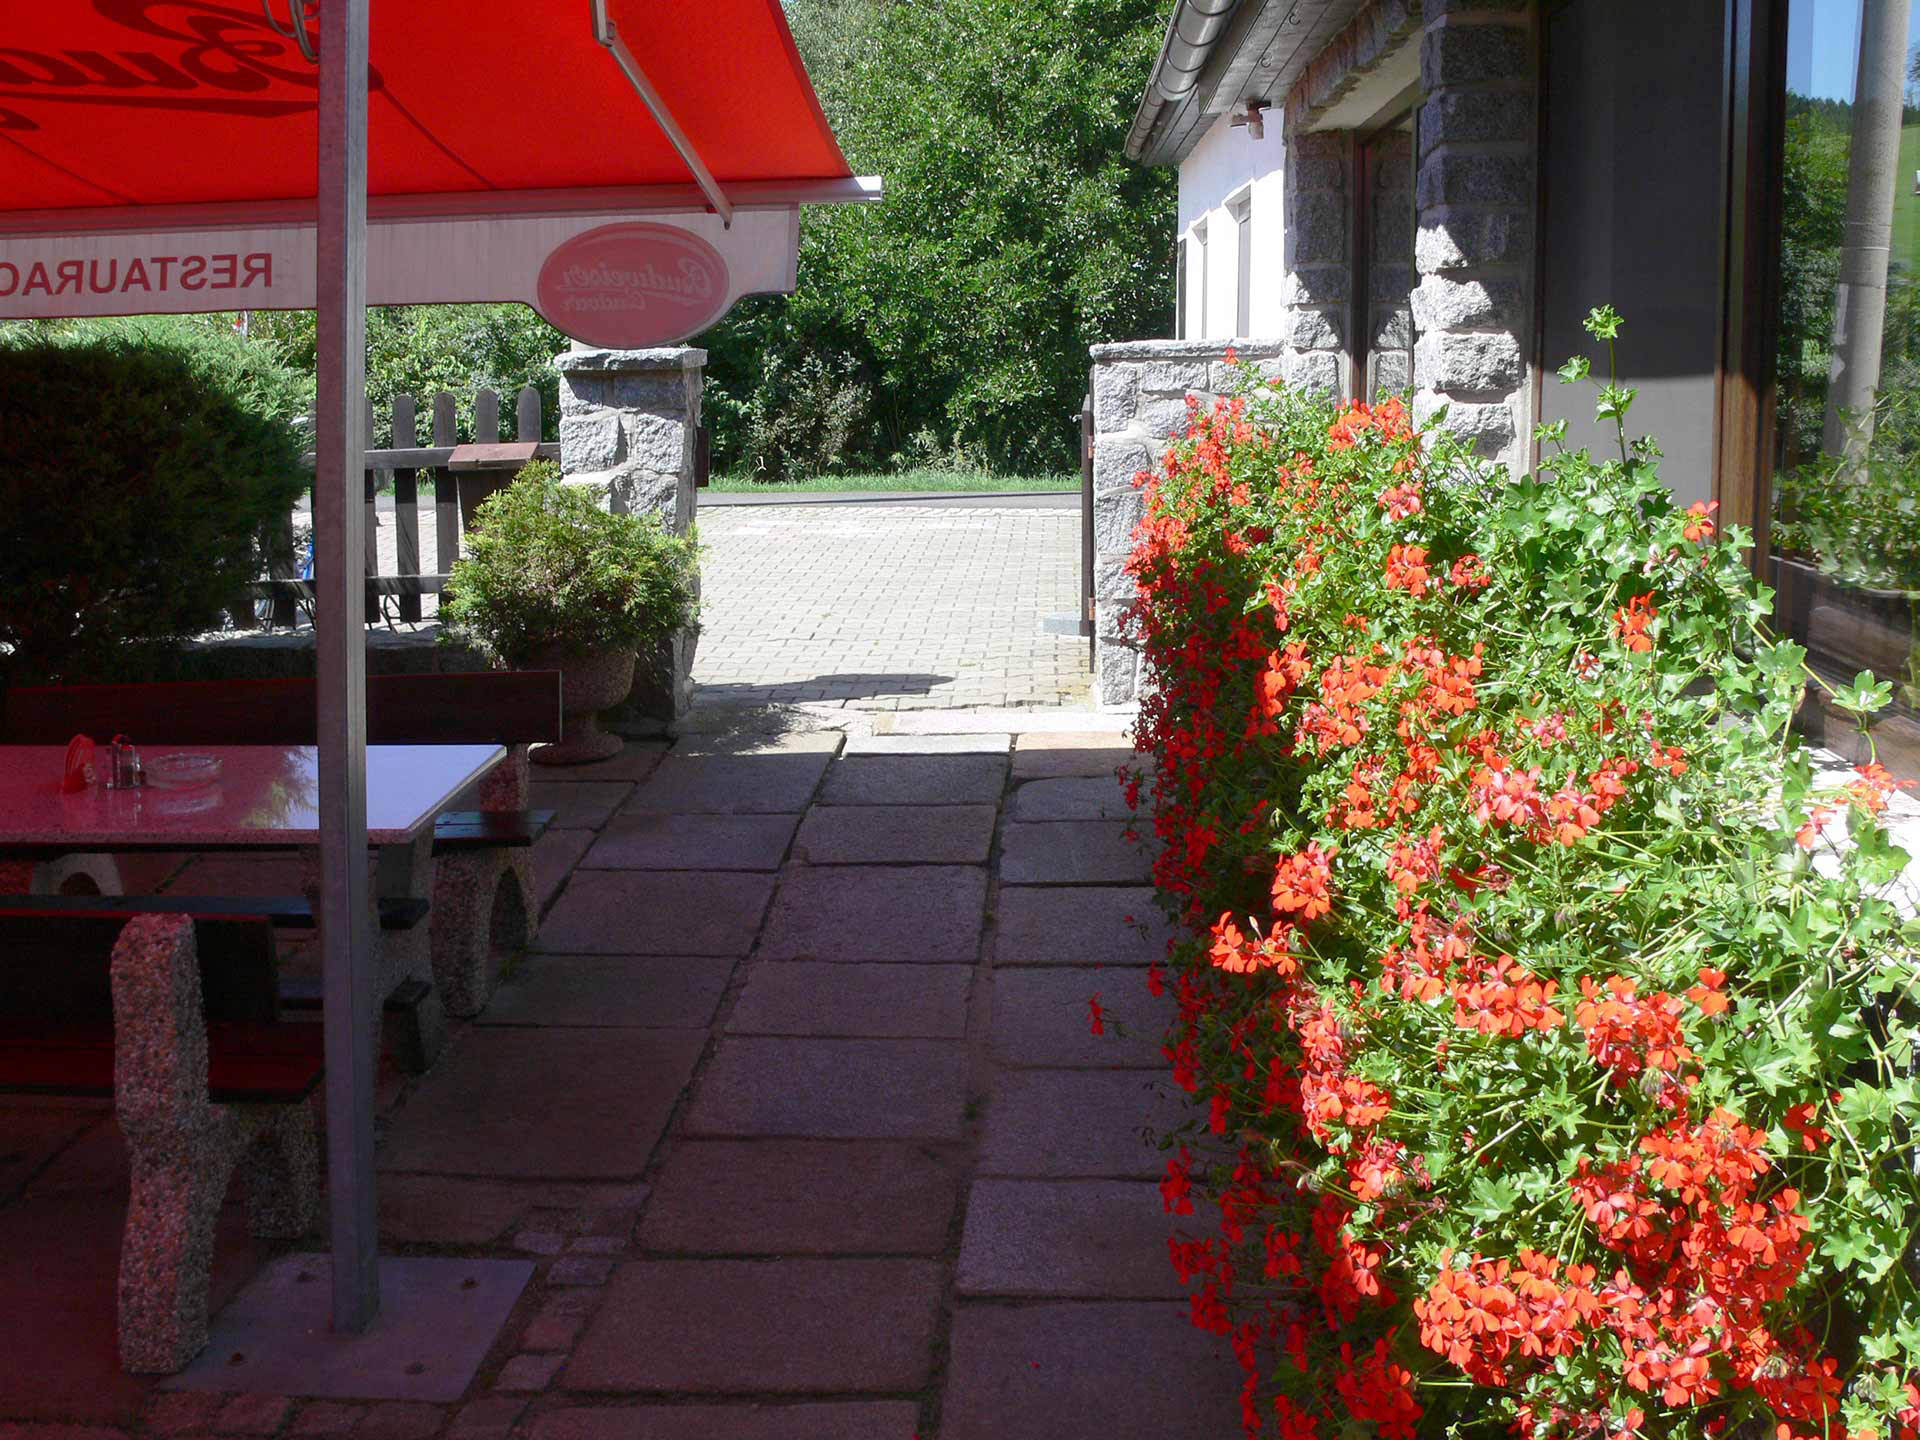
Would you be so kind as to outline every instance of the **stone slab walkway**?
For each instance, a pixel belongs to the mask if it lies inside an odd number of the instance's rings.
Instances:
[[[1090,678],[1086,639],[1044,631],[1043,620],[1078,610],[1079,509],[855,504],[704,507],[697,518],[703,544],[703,630],[693,673],[702,703],[806,702],[866,710],[1073,704],[1087,696]]]
[[[536,859],[548,905],[541,942],[424,1078],[386,1077],[380,1148],[383,1247],[388,1254],[527,1257],[536,1274],[460,1405],[158,1392],[112,1367],[113,1260],[124,1202],[124,1154],[101,1108],[0,1104],[0,1352],[37,1367],[0,1366],[0,1435],[9,1440],[105,1440],[138,1435],[352,1436],[356,1440],[1224,1440],[1238,1435],[1238,1368],[1223,1344],[1191,1328],[1167,1259],[1158,1141],[1188,1118],[1157,1049],[1169,1002],[1149,994],[1145,969],[1165,948],[1141,850],[1125,841],[1114,770],[1129,754],[1117,730],[994,732],[956,720],[956,735],[888,735],[877,753],[836,731],[632,745],[612,762],[540,776],[538,800],[561,814]],[[233,1211],[224,1228],[216,1300],[260,1265]],[[1088,999],[1106,1009],[1106,1035],[1090,1034]]]

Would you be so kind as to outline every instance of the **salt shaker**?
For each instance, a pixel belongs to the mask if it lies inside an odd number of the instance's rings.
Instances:
[[[109,777],[107,783],[109,789],[127,789],[138,788],[143,782],[143,773],[138,753],[127,735],[114,735],[110,744]]]

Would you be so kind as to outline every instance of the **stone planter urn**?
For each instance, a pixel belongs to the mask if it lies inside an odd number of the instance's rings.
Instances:
[[[562,739],[556,743],[538,745],[530,748],[529,757],[533,763],[547,765],[583,764],[608,758],[623,748],[623,738],[600,728],[599,714],[623,701],[633,687],[637,653],[630,648],[587,653],[557,651],[534,657],[524,667],[530,669],[559,669],[562,676]]]

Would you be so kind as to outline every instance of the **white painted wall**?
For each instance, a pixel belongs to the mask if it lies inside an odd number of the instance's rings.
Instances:
[[[1250,329],[1252,337],[1271,338],[1280,334],[1284,291],[1282,118],[1277,107],[1267,113],[1264,139],[1252,140],[1245,127],[1233,127],[1226,116],[1219,117],[1179,168],[1178,234],[1187,241],[1186,316],[1185,335],[1190,338],[1228,338],[1238,334],[1236,307],[1239,281],[1238,228],[1228,203],[1246,194],[1252,231],[1252,273],[1250,277]],[[1203,265],[1205,269],[1205,314],[1201,311]],[[1204,251],[1194,227],[1204,227]]]

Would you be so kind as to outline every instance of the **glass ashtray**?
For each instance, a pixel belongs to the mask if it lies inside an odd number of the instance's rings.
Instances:
[[[198,752],[172,752],[150,756],[143,762],[147,784],[164,789],[188,789],[206,785],[218,779],[221,771],[221,759],[216,755]]]

